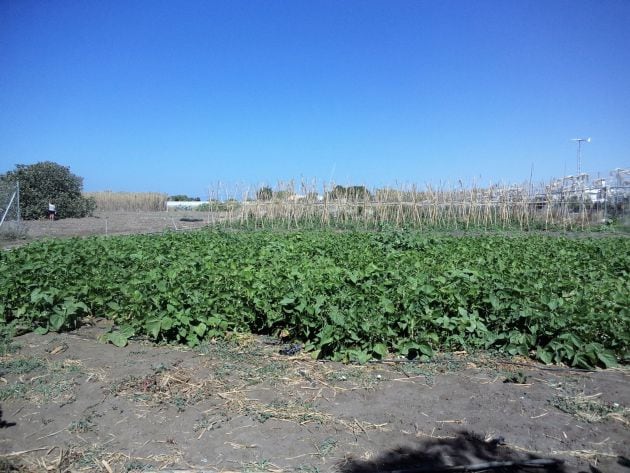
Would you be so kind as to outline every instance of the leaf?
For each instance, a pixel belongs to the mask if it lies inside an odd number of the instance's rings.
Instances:
[[[62,313],[58,312],[56,312],[51,315],[50,320],[50,328],[54,331],[58,331],[62,328],[66,321],[66,315]]]
[[[152,316],[154,317],[147,318],[144,325],[146,330],[154,339],[158,338],[161,328],[161,317],[157,316]]]
[[[372,347],[372,351],[380,357],[378,358],[383,358],[387,355],[388,351],[387,346],[381,343],[377,343]]]
[[[382,309],[385,314],[392,314],[396,312],[395,307],[392,301],[388,298],[382,297],[380,303]]]
[[[119,331],[115,331],[108,334],[107,335],[107,340],[111,342],[113,344],[118,347],[123,347],[127,345],[128,341],[128,337]]]
[[[166,316],[161,319],[160,326],[161,331],[167,331],[171,329],[174,323],[174,320],[170,317]]]
[[[611,351],[606,350],[604,351],[597,351],[596,355],[599,360],[604,366],[605,368],[609,368],[618,366],[618,362],[615,356]]]
[[[427,356],[431,357],[435,354],[433,350],[428,344],[424,343],[419,343],[421,344],[416,345],[420,352]]]
[[[337,307],[332,307],[330,310],[329,315],[330,321],[334,324],[341,327],[345,326],[345,318],[338,309]]]
[[[319,347],[323,347],[329,344],[334,340],[333,335],[335,330],[333,326],[329,325],[325,325],[317,336],[320,338]]]
[[[363,350],[348,350],[348,352],[347,352],[351,359],[359,363],[360,364],[364,364],[366,363],[372,358],[370,354]]]
[[[42,294],[42,292],[40,288],[35,288],[31,293],[30,298],[30,302],[32,303],[36,303],[43,298],[41,294]]]
[[[199,345],[199,340],[196,334],[192,332],[189,332],[186,338],[187,345],[191,347],[194,347]]]
[[[546,364],[551,364],[552,360],[552,354],[546,351],[540,347],[538,347],[536,351],[536,355],[539,360]]]
[[[121,308],[119,304],[117,302],[111,301],[107,303],[108,308],[115,312],[119,312]]]
[[[489,297],[489,302],[490,302],[493,309],[496,310],[497,310],[501,308],[501,304],[499,300],[495,294],[493,292]]]
[[[124,336],[128,338],[130,338],[135,335],[135,330],[132,326],[128,325],[124,325],[120,327],[118,331]]]
[[[576,354],[575,355],[571,361],[572,366],[577,366],[581,368],[589,369],[593,369],[593,364],[588,360],[584,354],[580,353]]]
[[[207,329],[207,326],[202,322],[193,329],[196,334],[200,337],[203,337]]]
[[[39,335],[44,335],[48,333],[49,331],[50,330],[46,327],[43,327],[39,326],[41,327],[37,327],[32,331],[35,333]]]

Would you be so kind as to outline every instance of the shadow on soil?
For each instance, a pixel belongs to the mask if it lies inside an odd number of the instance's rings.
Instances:
[[[14,422],[7,422],[4,420],[3,419],[3,412],[1,406],[0,407],[0,428],[6,428],[11,427],[16,425],[16,423]]]
[[[351,459],[339,465],[339,472],[344,473],[424,473],[490,471],[497,471],[514,473],[535,471],[540,472],[568,473],[562,461],[554,459],[544,459],[530,454],[524,455],[516,452],[505,446],[502,438],[493,439],[486,441],[475,434],[463,431],[453,438],[429,440],[421,442],[416,447],[401,447],[382,454],[371,460],[359,460]]]

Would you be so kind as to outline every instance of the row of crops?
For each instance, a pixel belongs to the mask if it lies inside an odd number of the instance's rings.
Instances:
[[[112,318],[118,327],[105,338],[122,347],[130,337],[145,337],[158,342],[186,343],[191,346],[234,331],[267,334],[287,333],[318,357],[361,362],[394,354],[410,357],[429,357],[437,350],[490,349],[537,358],[545,363],[562,362],[575,366],[610,366],[627,361],[630,344],[630,237],[574,238],[529,236],[431,236],[408,232],[322,232],[210,231],[143,236],[105,237],[40,242],[0,254],[0,322],[21,331],[34,330],[39,333],[73,329],[85,315]]]

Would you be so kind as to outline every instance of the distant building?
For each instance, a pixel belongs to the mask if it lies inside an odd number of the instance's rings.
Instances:
[[[192,210],[197,208],[204,204],[208,204],[208,201],[166,201],[166,210]]]

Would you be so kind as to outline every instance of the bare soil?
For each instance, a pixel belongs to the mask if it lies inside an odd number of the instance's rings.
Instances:
[[[509,359],[483,354],[441,354],[428,363],[391,361],[358,366],[312,360],[304,352],[289,356],[278,353],[287,346],[271,338],[235,335],[228,341],[212,341],[197,349],[155,345],[137,339],[121,349],[97,340],[111,327],[108,320],[88,320],[84,326],[70,333],[40,335],[26,334],[0,344],[0,471],[173,471],[322,472],[465,471],[456,466],[503,467],[503,471],[534,471],[630,473],[630,369],[584,371],[542,366],[526,359]],[[29,222],[29,238],[80,236],[96,234],[107,234],[150,232],[201,225],[205,222],[180,222],[183,213],[102,214],[91,219]],[[519,462],[542,459],[538,469],[519,467]],[[565,463],[549,466],[544,462],[555,458]]]
[[[196,211],[183,211],[130,212],[96,212],[93,217],[79,218],[70,218],[53,221],[46,219],[27,221],[22,222],[26,229],[26,238],[18,240],[5,240],[0,243],[5,247],[15,246],[39,239],[46,238],[82,237],[97,235],[114,235],[144,233],[156,233],[171,230],[188,230],[204,227],[208,222],[208,213]]]
[[[605,472],[628,472],[622,463],[629,456],[630,394],[628,369],[588,372],[544,367],[527,360],[509,360],[479,355],[445,354],[428,363],[381,362],[361,366],[311,360],[305,353],[285,357],[277,340],[250,336],[212,342],[198,349],[154,345],[136,340],[123,349],[99,342],[97,338],[109,328],[109,321],[96,320],[71,333],[40,335],[28,334],[15,338],[14,345],[0,360],[0,396],[2,415],[0,422],[0,463],[27,471],[120,471],[174,469],[213,471],[388,471],[430,466],[439,467],[536,458],[565,460],[565,464],[551,471],[588,471],[588,463]]]
[[[203,212],[191,210],[176,210],[172,211],[158,211],[96,212],[93,217],[79,218],[71,218],[52,221],[45,219],[21,222],[26,231],[24,238],[14,239],[0,238],[0,247],[9,248],[22,245],[38,239],[80,237],[99,235],[117,235],[147,233],[158,233],[166,231],[182,231],[198,229],[215,222],[225,218],[225,214]],[[581,237],[630,236],[630,232],[618,231],[605,232],[562,233],[543,232],[547,235],[559,234],[564,236]],[[462,231],[453,231],[453,235],[462,235]]]

